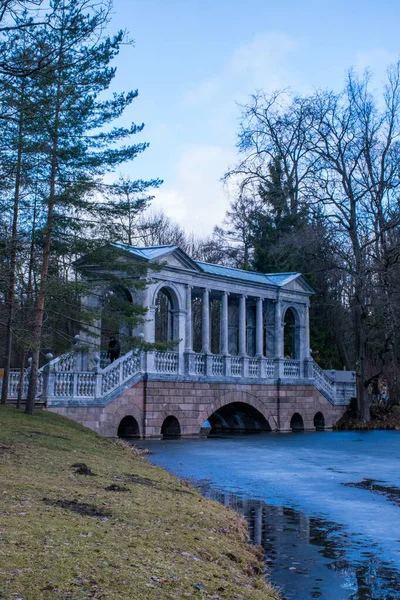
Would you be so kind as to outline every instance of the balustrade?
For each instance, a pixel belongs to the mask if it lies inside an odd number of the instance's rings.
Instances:
[[[224,358],[226,357],[219,355],[213,355],[212,358],[212,375],[215,376],[220,376],[224,375]]]
[[[271,379],[274,378],[275,374],[275,363],[274,359],[266,359],[266,377]]]
[[[155,352],[155,368],[156,372],[163,373],[170,373],[174,374],[178,372],[178,366],[179,356],[177,352],[171,351],[164,352]]]
[[[260,377],[260,359],[256,358],[250,358],[249,361],[249,367],[248,371],[249,377]]]
[[[195,354],[194,359],[194,370],[195,374],[205,374],[206,372],[206,355],[202,354]]]
[[[74,379],[74,373],[60,371],[55,373],[54,380],[54,397],[73,397]]]
[[[78,397],[94,397],[95,395],[96,377],[95,373],[89,372],[81,372],[75,374],[76,378],[76,393]]]
[[[140,368],[140,355],[132,352],[123,360],[122,365],[122,379],[125,380],[135,374],[139,372]]]
[[[76,354],[72,351],[59,356],[52,362],[54,372],[70,372],[75,370],[76,364]]]
[[[232,356],[231,361],[231,375],[234,376],[241,376],[242,374],[242,362],[241,357],[236,356]]]
[[[21,373],[19,369],[11,369],[9,375],[8,399],[14,399],[18,397],[18,392],[20,383]],[[23,388],[21,398],[26,399],[28,390],[29,382],[29,369],[25,370]],[[37,394],[39,397],[42,393],[43,380],[42,379],[42,373],[40,370],[38,373]]]
[[[336,387],[335,382],[330,379],[327,375],[319,366],[314,360],[313,362],[313,377],[318,388],[331,402],[334,402],[336,397]]]
[[[305,377],[311,379],[324,396],[333,404],[348,404],[351,397],[355,396],[355,382],[336,382],[314,362],[308,359],[307,363],[297,360],[237,356],[215,355],[203,353],[191,353],[188,374],[220,378],[227,376],[236,377],[263,378],[273,381],[277,376],[277,365],[282,367],[282,377],[290,380]],[[38,373],[38,396],[42,395],[44,381],[48,382],[43,399],[51,398],[60,399],[84,398],[88,399],[103,398],[123,385],[143,369],[140,353],[131,351],[102,370],[83,372],[69,371],[76,362],[71,353],[55,360]],[[179,353],[175,351],[153,352],[154,360],[147,363],[151,372],[163,374],[179,374]],[[9,398],[17,398],[20,381],[20,370],[11,370],[9,378]],[[29,382],[29,369],[26,370],[21,398],[26,398]]]
[[[284,377],[291,378],[299,378],[300,376],[300,361],[298,360],[286,360],[285,358],[284,362],[283,373]]]

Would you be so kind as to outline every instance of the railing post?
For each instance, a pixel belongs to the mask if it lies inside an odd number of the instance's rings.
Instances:
[[[314,378],[313,369],[313,362],[311,358],[307,358],[305,359],[304,360],[304,378],[309,379],[310,379]]]
[[[205,375],[210,376],[212,375],[212,371],[213,355],[211,354],[206,354],[205,367]]]
[[[153,351],[149,351],[147,352],[146,353],[146,367],[145,371],[148,373],[154,373],[155,371],[155,352]]]
[[[53,355],[49,352],[46,356],[47,364],[43,367],[42,372],[42,395],[41,397],[44,402],[47,403],[48,399],[54,396],[54,384],[55,374],[51,362]]]
[[[78,374],[79,373],[75,372],[73,374],[73,390],[72,394],[73,398],[77,398],[78,394],[77,395],[78,387]]]
[[[224,356],[225,365],[224,372],[225,376],[230,377],[231,375],[231,368],[232,360],[230,355],[226,356]]]
[[[146,354],[148,354],[144,351],[141,351],[139,355],[139,371],[142,373],[146,373],[147,363],[146,358]]]
[[[260,378],[265,379],[267,375],[266,371],[266,367],[267,363],[266,358],[260,358],[260,367],[259,374]]]
[[[187,351],[189,352],[185,352],[184,359],[185,357],[185,374],[194,374],[195,372],[195,355],[193,351]]]
[[[243,356],[242,358],[241,356],[242,364],[242,376],[244,377],[248,377],[249,375],[249,357],[245,356]]]
[[[284,359],[280,358],[276,358],[275,361],[275,378],[278,379],[282,379],[284,376]]]

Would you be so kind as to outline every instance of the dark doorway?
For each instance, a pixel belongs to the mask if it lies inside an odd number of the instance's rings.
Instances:
[[[181,435],[181,431],[179,422],[177,418],[173,416],[168,416],[164,421],[161,430],[161,435],[165,438],[176,438]]]
[[[136,438],[140,437],[140,433],[139,426],[136,420],[133,416],[127,416],[122,419],[118,428],[118,437],[123,438]]]
[[[303,432],[304,430],[304,423],[302,418],[300,414],[299,413],[295,413],[292,417],[291,419],[290,426],[292,430],[292,432]]]

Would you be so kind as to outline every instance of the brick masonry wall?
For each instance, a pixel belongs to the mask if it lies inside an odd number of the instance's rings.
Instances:
[[[176,417],[180,424],[182,435],[198,435],[202,425],[212,413],[227,404],[234,402],[243,402],[256,408],[267,420],[273,431],[291,431],[290,422],[293,415],[298,412],[303,419],[305,430],[315,430],[313,421],[317,411],[324,415],[326,429],[331,428],[344,412],[345,406],[333,407],[313,385],[288,385],[284,386],[253,384],[236,384],[160,381],[142,381],[125,391],[106,406],[89,406],[53,407],[49,410],[73,419],[105,436],[116,437],[121,420],[126,416],[133,416],[138,423],[141,436],[148,437],[159,437],[164,419],[171,415]]]

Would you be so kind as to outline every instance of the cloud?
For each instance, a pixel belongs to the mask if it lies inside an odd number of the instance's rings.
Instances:
[[[368,51],[357,53],[354,67],[360,73],[368,69],[370,70],[373,75],[376,82],[380,83],[386,79],[386,74],[388,67],[399,59],[399,56],[382,48],[373,48]]]
[[[285,86],[294,80],[294,74],[290,72],[290,58],[297,46],[295,40],[285,34],[277,32],[263,32],[234,49],[226,61],[215,68],[208,79],[201,82],[196,86],[186,91],[181,100],[182,112],[182,120],[193,118],[193,134],[206,133],[210,142],[188,146],[183,146],[175,170],[157,193],[152,207],[163,211],[187,230],[203,235],[211,233],[213,227],[221,222],[229,205],[228,193],[220,180],[229,165],[236,163],[235,140],[239,110],[235,102],[246,102],[247,98],[255,89],[263,87],[266,91]]]
[[[265,32],[255,36],[252,40],[238,47],[233,54],[229,63],[228,68],[229,76],[236,79],[245,80],[250,87],[250,90],[261,87],[266,90],[272,90],[285,85],[293,81],[293,75],[290,71],[289,59],[296,49],[297,44],[294,38],[280,32]]]
[[[215,80],[211,80],[203,82],[192,90],[187,91],[183,98],[183,104],[187,106],[194,106],[208,104],[217,96],[221,89],[221,81]]]
[[[215,145],[200,145],[187,148],[176,166],[176,172],[171,185],[165,185],[157,192],[156,197],[152,204],[152,208],[160,209],[177,222],[188,232],[193,231],[197,234],[206,235],[210,234],[215,224],[221,222],[229,205],[228,195],[220,180],[229,163],[234,161],[234,152]]]

